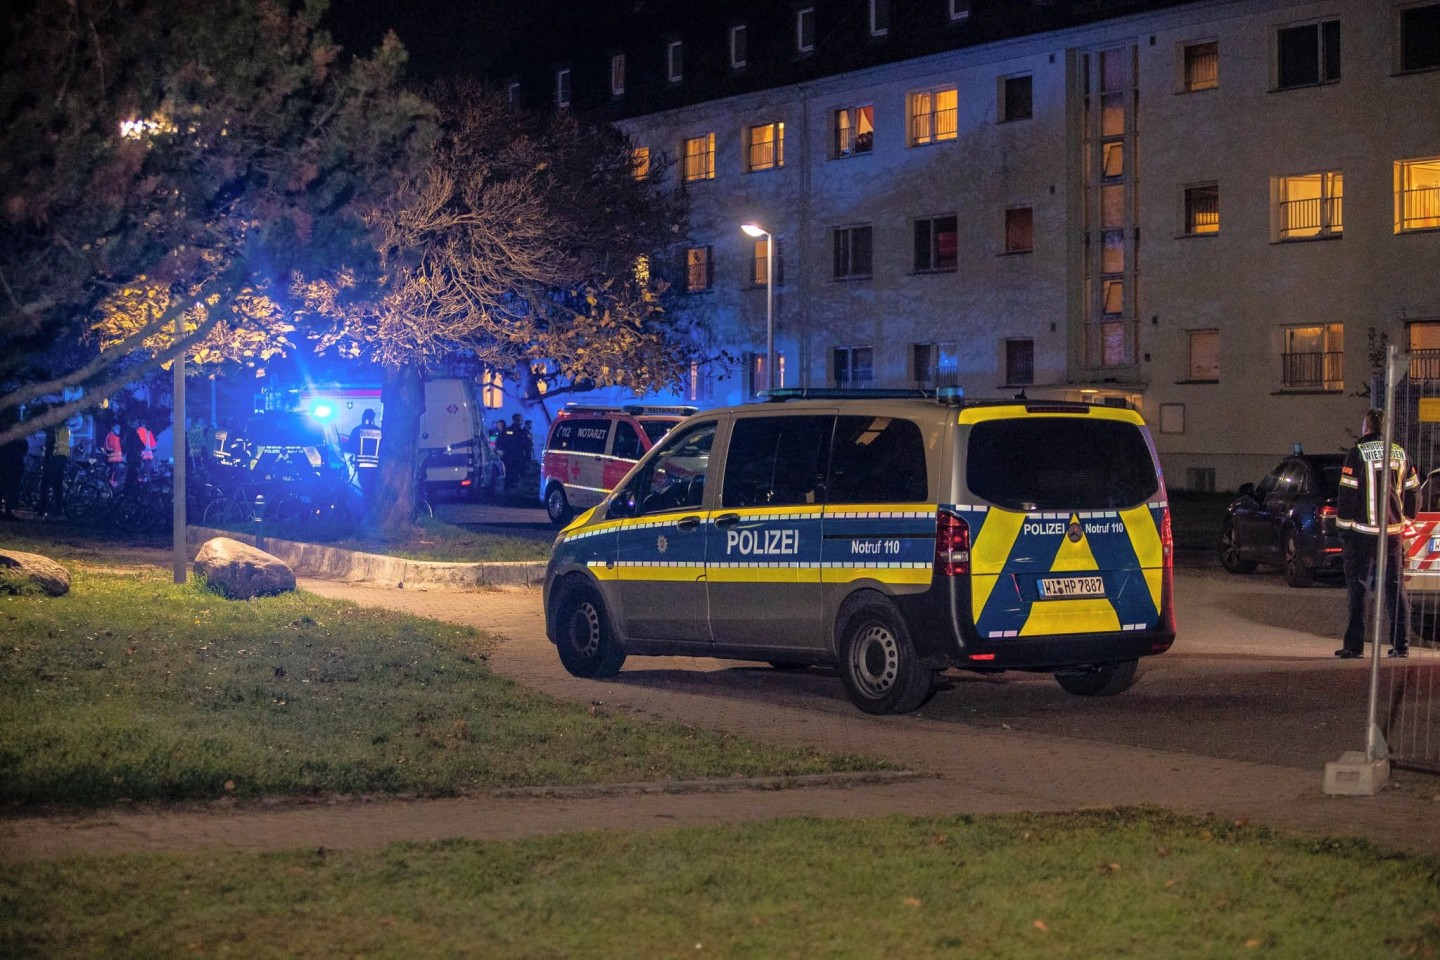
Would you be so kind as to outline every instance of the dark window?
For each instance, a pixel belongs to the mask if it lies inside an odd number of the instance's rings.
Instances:
[[[968,444],[966,482],[971,492],[989,502],[1011,510],[1086,510],[1131,507],[1144,502],[1158,491],[1157,473],[1142,432],[1130,423],[1087,417],[1036,417],[984,421],[972,427]]]
[[[1005,253],[1029,252],[1033,250],[1033,210],[1029,207],[1008,208],[1005,213]]]
[[[614,436],[612,443],[611,455],[615,457],[632,460],[638,460],[643,453],[640,437],[632,425],[623,421],[617,421]]]
[[[834,280],[870,277],[872,272],[872,228],[868,225],[835,229],[833,233],[833,252]]]
[[[699,292],[711,289],[713,281],[713,253],[712,246],[689,247],[686,252],[686,292]]]
[[[632,480],[627,490],[634,493],[638,514],[698,507],[703,499],[703,489],[716,429],[714,421],[693,425],[682,433],[670,435],[662,452],[650,460]]]
[[[651,420],[641,420],[641,426],[652,445],[659,442],[679,421]]]
[[[1416,70],[1440,67],[1440,3],[1403,10],[1400,15],[1401,45],[1401,66],[1403,70]]]
[[[729,508],[818,504],[824,501],[824,468],[833,422],[831,416],[781,416],[737,419],[732,430],[722,494],[722,506]]]
[[[839,347],[834,350],[832,356],[832,369],[834,386],[844,388],[867,388],[872,386],[873,372],[873,349],[869,347]]]
[[[583,453],[604,454],[611,422],[603,419],[566,418],[556,424],[550,435],[548,449]]]
[[[1332,20],[1283,29],[1277,32],[1277,78],[1279,88],[1309,85],[1340,79],[1340,20]]]
[[[1007,122],[1031,117],[1033,108],[1032,77],[1027,75],[1005,78],[1004,82],[1002,119]]]
[[[859,416],[839,416],[836,423],[826,501],[830,504],[865,503],[919,503],[928,500],[928,475],[924,440],[919,428],[911,421],[885,417]]]
[[[916,272],[954,270],[958,264],[957,245],[957,218],[953,215],[914,221],[914,268]]]
[[[1008,339],[1006,343],[1006,383],[1012,385],[1034,384],[1034,341],[1029,339]]]

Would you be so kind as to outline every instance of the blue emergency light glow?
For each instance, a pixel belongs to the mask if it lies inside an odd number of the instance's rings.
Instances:
[[[333,408],[327,403],[318,402],[312,405],[311,412],[314,417],[321,419],[328,419],[334,412]]]

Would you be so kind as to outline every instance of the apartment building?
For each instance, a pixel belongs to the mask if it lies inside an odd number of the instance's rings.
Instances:
[[[1383,341],[1414,351],[1413,377],[1440,377],[1440,10],[1438,0],[1191,0],[1184,2],[1017,0],[804,0],[790,4],[631,5],[622,29],[571,42],[570,56],[511,77],[511,93],[610,117],[633,137],[640,174],[662,177],[689,196],[693,213],[683,262],[661,266],[685,292],[681,308],[737,361],[727,377],[698,369],[683,399],[713,404],[744,401],[773,379],[787,386],[961,386],[969,397],[1024,396],[1132,404],[1148,417],[1172,488],[1229,489],[1260,476],[1297,444],[1310,451],[1342,450],[1358,425]]]

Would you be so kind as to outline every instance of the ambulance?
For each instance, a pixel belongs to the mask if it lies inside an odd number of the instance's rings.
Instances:
[[[552,522],[559,527],[571,522],[576,512],[597,504],[652,446],[680,421],[696,412],[697,407],[642,405],[610,406],[569,404],[558,413],[549,430],[541,463],[540,497]]]
[[[546,631],[566,669],[580,678],[614,676],[629,655],[688,655],[764,661],[781,668],[833,667],[857,708],[872,714],[913,711],[929,701],[944,670],[1051,672],[1064,690],[1079,696],[1117,695],[1135,682],[1139,659],[1169,650],[1175,634],[1171,527],[1166,490],[1150,434],[1137,412],[1112,406],[1046,401],[971,401],[951,392],[774,390],[766,402],[708,411],[677,424],[600,503],[558,533],[545,582]]]

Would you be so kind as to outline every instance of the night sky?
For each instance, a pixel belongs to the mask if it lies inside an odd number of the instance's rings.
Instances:
[[[333,35],[350,53],[365,54],[377,46],[387,27],[395,31],[410,54],[410,72],[416,79],[429,80],[451,75],[481,75],[493,58],[503,52],[527,26],[545,20],[551,0],[331,0],[331,9],[326,21]]]

